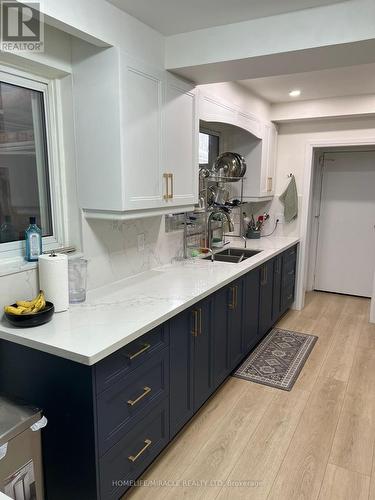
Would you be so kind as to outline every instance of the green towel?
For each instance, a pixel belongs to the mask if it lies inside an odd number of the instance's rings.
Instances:
[[[284,205],[284,212],[285,222],[288,223],[292,222],[298,215],[298,196],[296,183],[294,175],[291,180],[288,186],[284,192],[279,198]]]

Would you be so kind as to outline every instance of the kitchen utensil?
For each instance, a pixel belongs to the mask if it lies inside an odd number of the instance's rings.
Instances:
[[[238,160],[240,166],[240,170],[239,177],[243,177],[245,175],[247,168],[246,162],[244,157],[241,155],[237,153],[235,153],[236,156]]]
[[[214,188],[216,194],[215,197],[215,203],[222,205],[223,205],[228,201],[229,197],[229,191],[225,188],[222,186],[218,186]]]
[[[207,189],[207,207],[211,207],[213,206],[215,202],[216,194],[215,186],[209,186]]]
[[[199,172],[199,175],[200,179],[205,179],[203,178],[209,177],[210,173],[210,171],[206,168],[201,168]]]
[[[35,327],[46,323],[51,320],[54,313],[54,304],[50,302],[46,302],[46,305],[44,309],[36,313],[25,314],[17,315],[5,312],[4,311],[4,315],[9,322],[14,326],[21,328]],[[17,307],[17,304],[12,304],[13,307]]]
[[[234,153],[229,152],[225,152],[218,156],[218,157],[214,164],[213,168],[213,172],[217,175],[223,168],[223,172],[226,177],[237,177],[240,171],[240,167],[238,164],[238,160]]]
[[[206,206],[205,191],[200,191],[199,196],[198,202],[198,206],[199,207],[195,208],[195,212],[203,212],[206,210]]]

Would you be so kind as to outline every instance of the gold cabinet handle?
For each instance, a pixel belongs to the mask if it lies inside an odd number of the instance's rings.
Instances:
[[[171,191],[169,195],[169,199],[173,199],[174,195],[174,183],[173,174],[171,173],[170,172],[169,176],[171,187]]]
[[[145,352],[149,349],[150,349],[151,345],[152,344],[145,343],[147,344],[143,344],[143,346],[140,350],[135,353],[131,354],[127,354],[128,359],[131,360],[132,360],[138,356]]]
[[[134,463],[146,450],[152,443],[153,442],[149,439],[147,439],[144,441],[145,445],[134,457],[133,455],[129,456],[128,457],[129,460]]]
[[[133,406],[137,404],[140,401],[147,395],[151,392],[151,388],[146,386],[143,390],[144,390],[144,392],[134,400],[128,400],[127,403],[129,406]]]
[[[231,303],[228,305],[229,309],[233,310],[234,308],[235,310],[235,286],[232,286],[230,287],[232,295],[231,299]]]
[[[168,200],[170,198],[169,191],[169,175],[168,173],[164,173],[163,175],[164,181],[165,179],[166,192],[163,196],[164,201],[165,200]]]
[[[192,311],[193,317],[193,327],[192,332],[191,332],[194,337],[197,337],[198,335],[198,311],[199,310],[195,309]]]
[[[199,335],[202,335],[202,310],[203,309],[199,308]]]
[[[238,287],[236,284],[235,289],[235,309],[237,309],[238,303]]]

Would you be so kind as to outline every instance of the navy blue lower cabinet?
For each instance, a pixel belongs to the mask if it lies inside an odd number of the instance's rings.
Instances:
[[[297,254],[297,246],[294,246],[283,253],[282,258],[282,273],[281,296],[281,313],[283,313],[289,308],[290,308],[294,301],[295,291],[296,268]]]
[[[280,254],[274,258],[273,263],[273,296],[272,315],[272,319],[274,323],[279,319],[281,312],[281,295],[282,273],[282,254]]]
[[[163,400],[145,418],[141,420],[99,460],[100,494],[100,500],[117,500],[132,486],[132,482],[136,480],[169,442],[169,415],[168,400]],[[69,497],[72,499],[79,499],[76,497]]]
[[[213,360],[214,382],[215,389],[221,384],[229,374],[231,370],[229,355],[228,320],[228,302],[229,288],[225,287],[214,293],[213,338]]]
[[[210,396],[214,390],[213,377],[213,343],[212,330],[213,302],[212,297],[201,302],[194,308],[192,313],[194,322],[192,331],[194,348],[194,364],[193,369],[194,389],[193,393],[194,411],[198,410],[202,405]]]
[[[170,320],[170,421],[170,434],[172,438],[193,415],[193,386],[194,382],[193,371],[193,356],[194,350],[193,333],[197,323],[195,308],[184,311]]]
[[[244,355],[243,336],[243,291],[244,287],[242,278],[232,283],[228,288],[228,331],[230,368],[234,369],[242,359]]]
[[[213,298],[204,300],[170,320],[170,429],[171,437],[175,435],[191,417],[196,410],[207,400],[214,390],[213,377],[213,343],[212,330]]]
[[[272,259],[204,299],[93,366],[88,366],[0,339],[0,393],[21,399],[42,409],[49,421],[43,432],[42,439],[46,500],[117,500],[145,470],[168,443],[235,368],[242,359],[268,331],[294,300],[297,246],[282,253],[281,259]]]
[[[249,353],[251,349],[255,346],[258,340],[259,318],[259,304],[260,282],[260,272],[259,268],[257,268],[247,274],[244,279],[243,302],[243,340],[244,346],[243,350],[245,355]]]
[[[270,329],[274,325],[273,316],[273,260],[270,260],[261,265],[260,270],[260,297],[259,320],[259,338],[262,338]]]

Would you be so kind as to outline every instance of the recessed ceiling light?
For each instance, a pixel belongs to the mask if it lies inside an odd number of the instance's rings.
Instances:
[[[301,94],[301,90],[297,89],[293,90],[292,89],[289,93],[289,96],[292,97],[299,97]]]

